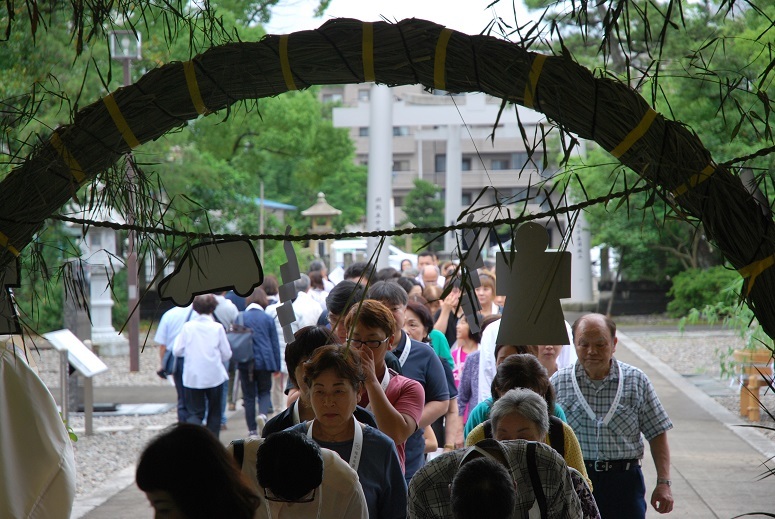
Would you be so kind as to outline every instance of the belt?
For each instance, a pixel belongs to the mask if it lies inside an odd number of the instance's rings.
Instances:
[[[606,460],[584,461],[586,468],[591,471],[600,472],[618,472],[627,471],[633,468],[641,466],[641,460],[637,459],[628,459],[624,460]]]

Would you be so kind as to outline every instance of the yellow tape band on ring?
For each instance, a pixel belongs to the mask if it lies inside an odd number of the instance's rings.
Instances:
[[[534,107],[535,94],[537,85],[542,69],[542,68],[547,56],[538,53],[533,60],[529,74],[528,81],[525,88],[524,99],[524,106],[530,108]]]
[[[190,97],[194,107],[198,114],[204,114],[207,110],[202,98],[198,85],[195,68],[193,60],[183,62],[183,64],[185,77]]]
[[[452,34],[452,30],[445,28],[442,29],[438,39],[435,52],[434,71],[434,88],[438,90],[446,90],[446,84],[445,80],[446,72],[446,65],[447,45]]]
[[[14,256],[18,257],[20,254],[19,250],[14,247],[9,243],[9,239],[4,233],[0,232],[0,245],[10,251]]]
[[[715,173],[715,166],[709,163],[700,173],[696,174],[689,178],[688,182],[677,187],[673,192],[674,197],[678,197],[685,193],[690,189],[703,182]]]
[[[86,177],[83,169],[75,158],[64,145],[58,133],[54,132],[51,137],[50,142],[59,154],[69,169],[71,174],[78,185],[84,182]]]
[[[279,43],[279,51],[282,73],[288,90],[298,90],[293,78],[289,61],[288,50],[289,35],[281,35]]]
[[[750,295],[756,279],[763,271],[772,266],[775,265],[775,255],[772,255],[760,260],[738,270],[738,272],[744,279],[748,279],[746,291],[746,298]]]
[[[140,143],[135,136],[129,127],[114,98],[112,93],[103,98],[104,103],[107,108],[112,119],[127,145],[132,149],[138,147]]]
[[[619,158],[625,153],[647,132],[657,115],[657,113],[653,109],[649,108],[637,126],[625,137],[623,141],[610,152],[614,157]]]
[[[374,45],[373,24],[370,22],[364,22],[362,30],[362,45],[364,81],[369,82],[373,82],[375,79],[374,62]]]

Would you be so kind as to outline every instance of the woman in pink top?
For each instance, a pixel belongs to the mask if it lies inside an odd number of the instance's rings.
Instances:
[[[478,350],[479,344],[481,337],[479,332],[473,333],[464,315],[458,321],[456,328],[456,342],[451,351],[454,364],[453,373],[456,387],[459,387],[465,361],[468,355]],[[480,314],[476,320],[481,324],[483,319]]]

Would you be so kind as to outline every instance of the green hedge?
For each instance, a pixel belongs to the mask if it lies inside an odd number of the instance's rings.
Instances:
[[[670,315],[676,317],[682,317],[686,315],[693,309],[702,309],[709,305],[714,305],[718,303],[734,303],[728,299],[736,297],[727,288],[740,280],[740,275],[735,271],[723,266],[717,266],[704,269],[689,269],[673,277],[672,286],[668,294],[672,299],[668,304],[667,310]]]

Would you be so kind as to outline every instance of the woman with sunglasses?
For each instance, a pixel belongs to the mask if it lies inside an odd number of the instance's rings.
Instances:
[[[298,425],[291,429],[304,433],[321,447],[333,450],[357,472],[371,518],[389,519],[406,517],[407,489],[395,445],[391,439],[379,430],[359,422],[353,416],[359,395],[363,387],[364,376],[360,363],[360,358],[353,350],[337,345],[327,345],[317,349],[313,355],[304,365],[304,379],[309,389],[309,399],[315,414],[315,419]]]

